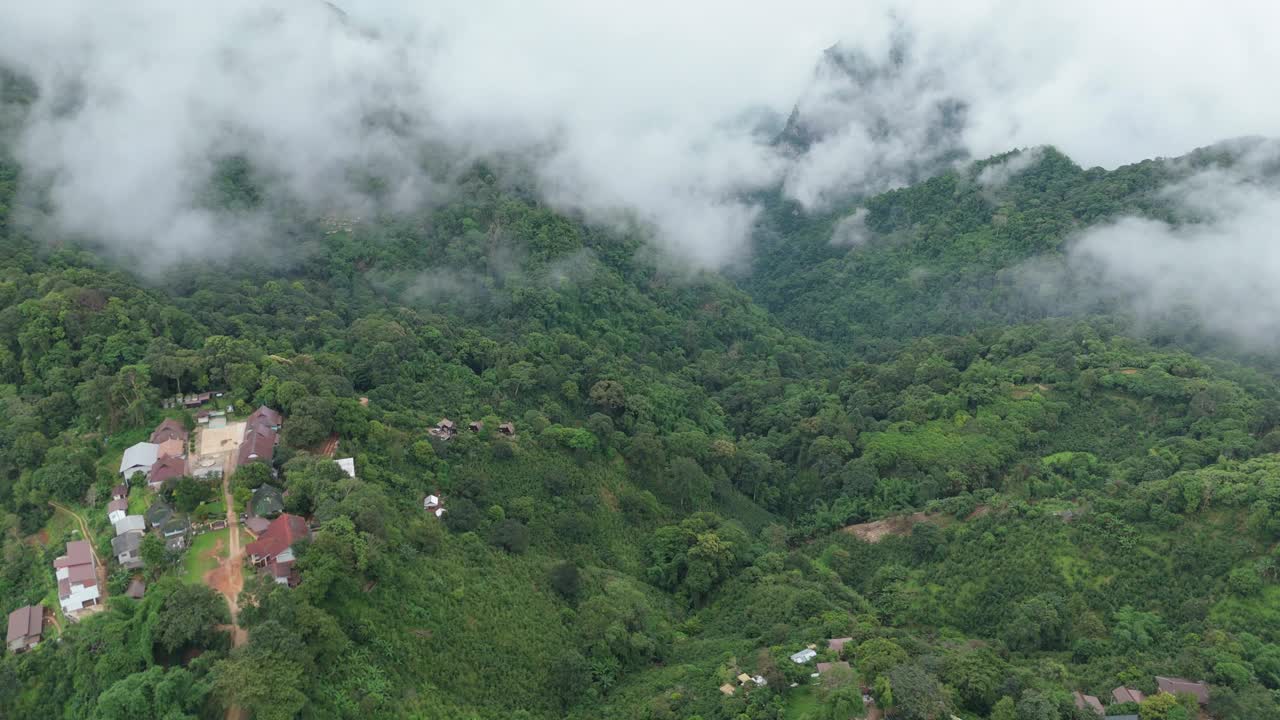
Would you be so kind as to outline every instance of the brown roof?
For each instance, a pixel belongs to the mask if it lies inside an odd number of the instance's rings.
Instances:
[[[66,557],[69,561],[69,565],[89,564],[93,564],[93,556],[92,549],[89,542],[84,540],[71,541],[67,543],[67,548]]]
[[[186,455],[186,441],[179,438],[173,438],[162,441],[158,445],[157,453],[159,458],[172,457],[180,457]]]
[[[125,593],[126,596],[136,599],[141,599],[144,595],[146,586],[144,582],[136,578],[132,580]]]
[[[128,507],[128,503],[127,499],[121,498],[122,499],[112,500],[107,505],[108,514],[115,511],[127,511]]]
[[[95,568],[90,564],[73,564],[68,567],[68,575],[67,579],[74,584],[91,585],[96,583],[96,577]]]
[[[845,661],[840,661],[836,662],[820,662],[816,664],[817,673],[821,674],[833,669],[851,670],[850,664]]]
[[[1209,697],[1208,687],[1203,683],[1184,679],[1155,676],[1157,684],[1160,691],[1172,694],[1188,693],[1196,697],[1199,704],[1207,704]]]
[[[247,422],[248,426],[252,426],[264,424],[273,427],[279,427],[282,423],[282,415],[278,412],[264,405],[258,408],[248,417]]]
[[[43,610],[42,606],[32,605],[19,608],[11,612],[8,617],[7,636],[6,643],[32,636],[38,636],[42,633]]]
[[[852,641],[852,637],[845,637],[843,638],[833,638],[828,640],[828,648],[838,653],[842,651],[845,644]]]
[[[155,429],[150,437],[150,442],[160,444],[170,440],[177,440],[185,444],[188,434],[182,422],[172,418],[168,418],[161,422]]]
[[[257,540],[246,547],[246,551],[249,555],[264,558],[273,559],[277,555],[292,546],[294,542],[309,536],[309,530],[304,519],[299,516],[285,513],[275,518]]]
[[[1078,691],[1073,691],[1073,698],[1076,707],[1083,710],[1086,709],[1092,710],[1099,715],[1104,715],[1105,711],[1104,707],[1096,696],[1085,695]]]
[[[260,424],[246,429],[238,454],[238,465],[245,465],[257,461],[268,463],[272,462],[277,434],[267,426]]]
[[[1112,695],[1117,703],[1128,703],[1126,702],[1140,703],[1145,699],[1145,695],[1140,691],[1122,686],[1112,690]]]
[[[112,492],[113,498],[118,497],[127,497],[128,493],[128,486],[124,482],[113,487]]]
[[[510,422],[499,424],[499,429],[502,433],[510,435],[515,433],[515,429],[513,424]]]
[[[269,527],[270,521],[266,518],[254,515],[247,518],[245,525],[249,531],[256,535],[260,535]]]
[[[454,422],[446,418],[442,418],[437,425],[437,427],[445,429],[453,429],[455,426]]]
[[[151,469],[149,479],[149,484],[156,485],[181,477],[186,474],[186,465],[184,459],[170,456],[158,459]]]

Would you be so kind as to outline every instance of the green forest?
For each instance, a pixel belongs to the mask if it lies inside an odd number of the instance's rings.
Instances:
[[[1155,720],[1280,718],[1280,385],[1273,360],[1219,348],[1192,325],[1140,326],[1082,277],[1062,283],[1059,297],[1027,299],[1017,269],[1031,259],[1061,268],[1064,246],[1075,230],[1129,214],[1178,221],[1160,189],[1197,168],[1231,161],[1220,149],[1108,170],[1083,168],[1050,147],[994,194],[974,179],[1003,156],[942,170],[924,181],[820,213],[803,213],[778,190],[762,195],[751,268],[724,274],[676,269],[650,250],[644,228],[605,227],[543,203],[510,167],[468,166],[451,201],[417,213],[381,212],[359,218],[312,213],[278,198],[247,157],[225,157],[204,199],[222,212],[272,212],[282,244],[247,262],[188,261],[155,275],[86,237],[48,237],[41,192],[6,145],[0,149],[0,609],[59,604],[53,563],[81,533],[69,514],[82,515],[109,573],[106,610],[48,632],[37,648],[0,658],[0,718],[213,719],[236,707],[255,719],[322,718],[717,720],[947,720],[1085,720],[1072,692],[1101,697],[1108,714]],[[165,403],[176,394],[218,390],[237,416],[265,404],[286,417],[273,464],[244,466],[231,479],[238,505],[266,482],[281,488],[286,511],[309,519],[317,530],[298,550],[296,588],[247,572],[238,619],[249,639],[233,647],[227,605],[180,553],[146,542],[139,574],[115,567],[106,510],[123,453],[166,417],[196,428],[195,413]],[[220,514],[215,484],[183,478],[159,492],[182,512]],[[833,227],[858,212],[871,239],[854,247],[831,244]],[[1209,701],[1157,691],[1157,675],[1205,682]],[[317,450],[334,434],[358,471],[350,478]],[[444,417],[484,427],[444,440],[427,433]],[[33,91],[10,78],[2,100],[18,113]],[[1145,693],[1142,703],[1113,702],[1117,686]],[[123,593],[135,573],[148,584],[141,600]],[[426,495],[442,497],[444,516],[423,511]],[[801,665],[790,658],[811,645],[817,655]]]

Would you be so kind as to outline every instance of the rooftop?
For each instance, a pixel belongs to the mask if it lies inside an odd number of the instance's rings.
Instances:
[[[42,632],[43,616],[43,608],[39,605],[31,605],[16,609],[9,614],[6,641],[8,643],[34,635],[38,635]]]

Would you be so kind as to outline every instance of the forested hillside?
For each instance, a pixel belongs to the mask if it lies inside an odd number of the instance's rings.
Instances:
[[[53,561],[79,533],[53,502],[89,517],[91,541],[111,557],[106,508],[122,453],[166,416],[195,427],[193,413],[163,406],[175,394],[219,389],[238,415],[265,404],[286,416],[274,466],[242,469],[231,479],[240,501],[267,481],[283,488],[285,509],[315,523],[314,540],[298,547],[296,588],[249,573],[237,618],[249,641],[233,650],[222,600],[185,575],[182,553],[153,555],[142,600],[123,597],[131,574],[112,566],[107,611],[59,628],[59,640],[0,660],[0,716],[18,718],[215,718],[235,705],[257,718],[572,718],[790,720],[861,717],[1068,720],[1097,716],[1074,705],[1072,690],[1106,698],[1119,685],[1149,693],[1142,720],[1196,717],[1196,699],[1156,694],[1156,675],[1206,681],[1213,718],[1256,720],[1280,717],[1280,383],[1269,363],[1244,364],[1143,333],[1102,297],[1025,298],[1011,269],[1034,257],[1053,262],[1071,230],[1131,212],[1176,220],[1155,191],[1192,167],[1222,159],[1213,152],[1103,172],[1046,149],[996,193],[976,180],[998,157],[818,215],[773,198],[758,227],[755,268],[743,279],[673,269],[648,249],[644,230],[599,226],[544,204],[493,166],[470,167],[450,202],[416,213],[318,216],[276,204],[248,158],[227,158],[208,194],[217,208],[276,212],[288,253],[174,265],[156,274],[100,252],[93,238],[49,237],[39,191],[12,156],[0,153],[0,607],[57,603]],[[183,480],[159,494],[179,506],[213,500]],[[357,477],[346,475],[316,450],[335,434]],[[443,417],[484,426],[443,441],[427,433]],[[859,207],[858,246],[831,244],[832,232]],[[449,511],[440,518],[423,510],[423,497],[438,492]],[[788,659],[812,644],[827,670]]]

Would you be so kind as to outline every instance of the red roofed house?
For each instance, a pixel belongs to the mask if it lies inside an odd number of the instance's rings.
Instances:
[[[275,518],[259,536],[257,540],[246,547],[246,552],[254,566],[266,569],[277,583],[293,585],[297,584],[297,577],[292,571],[295,558],[293,547],[297,541],[309,539],[310,531],[302,517],[285,513]]]
[[[8,615],[7,638],[7,646],[10,652],[19,653],[34,647],[41,640],[43,623],[43,607],[39,605],[32,605],[19,608]]]
[[[820,675],[828,672],[834,669],[839,670],[846,670],[852,672],[850,664],[846,661],[839,661],[835,662],[820,662],[816,664],[817,671]]]
[[[1112,694],[1116,703],[1142,703],[1146,696],[1140,691],[1122,686],[1113,689]]]
[[[843,638],[832,638],[828,640],[828,648],[838,654],[841,654],[845,645],[853,640],[851,637],[845,637]]]
[[[1206,705],[1209,700],[1209,689],[1204,683],[1192,681],[1180,678],[1172,678],[1156,676],[1157,685],[1160,691],[1175,695],[1182,693],[1194,695],[1200,705]]]
[[[178,440],[185,446],[188,438],[188,434],[183,423],[175,419],[170,418],[161,422],[155,429],[151,435],[149,442],[157,444],[161,444],[167,441],[174,440]]]
[[[186,474],[186,462],[183,457],[161,457],[151,468],[148,479],[148,486],[154,490],[159,490],[165,482],[179,478]]]
[[[56,558],[54,562],[60,601],[64,614],[73,619],[79,619],[75,613],[85,608],[99,605],[101,601],[96,572],[97,564],[90,545],[87,541],[81,540],[67,543],[67,554]]]

